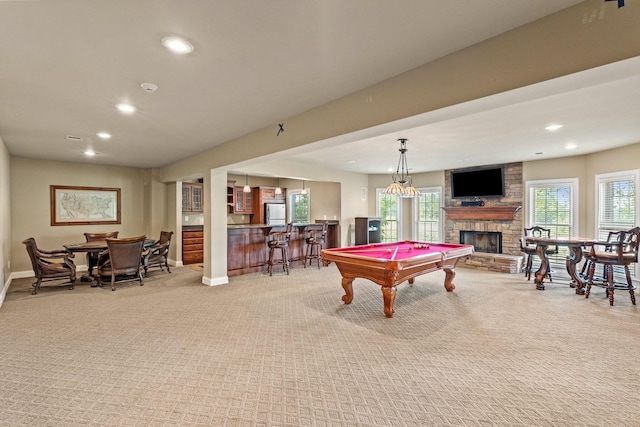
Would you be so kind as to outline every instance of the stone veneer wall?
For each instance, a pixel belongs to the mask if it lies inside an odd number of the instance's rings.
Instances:
[[[502,246],[503,256],[483,254],[474,255],[464,263],[465,267],[512,273],[519,272],[522,262],[522,257],[519,240],[523,232],[523,214],[521,208],[515,215],[513,220],[485,220],[481,219],[465,220],[452,220],[443,212],[445,216],[445,225],[444,236],[446,242],[459,243],[460,230],[470,230],[490,232],[502,232]],[[482,199],[485,203],[485,207],[490,206],[523,206],[523,189],[522,162],[504,164],[505,188],[505,196],[501,198],[490,197]],[[445,195],[444,199],[446,207],[461,205],[462,199],[451,199],[450,169],[445,174]],[[510,260],[510,262],[495,262],[499,257],[501,261]],[[458,265],[462,264],[461,260]]]

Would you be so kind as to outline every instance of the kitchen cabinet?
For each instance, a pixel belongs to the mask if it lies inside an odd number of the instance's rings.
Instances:
[[[246,193],[243,191],[243,187],[234,187],[235,197],[234,213],[239,214],[253,214],[252,197],[252,193],[250,192]]]
[[[286,196],[286,190],[284,187],[281,194],[275,194],[275,187],[254,187],[252,191],[253,207],[253,215],[251,219],[252,224],[265,224],[265,218],[264,203],[280,203],[285,204]]]
[[[203,257],[204,237],[202,227],[184,227],[182,234],[182,259],[184,265],[202,263],[203,261]]]
[[[226,192],[227,202],[227,206],[232,210],[234,209],[235,203],[235,182],[237,181],[227,181],[227,188]]]
[[[203,183],[182,183],[182,212],[203,212]]]

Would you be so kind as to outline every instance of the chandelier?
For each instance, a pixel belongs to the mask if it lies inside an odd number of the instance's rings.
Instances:
[[[400,156],[396,170],[392,175],[393,183],[387,187],[384,191],[385,194],[396,195],[407,198],[420,197],[420,192],[412,186],[412,179],[409,174],[409,170],[407,165],[406,154],[407,150],[406,145],[408,139],[397,139],[400,144],[400,149],[399,147]]]

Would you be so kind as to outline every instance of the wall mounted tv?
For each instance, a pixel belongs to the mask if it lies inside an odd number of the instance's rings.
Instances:
[[[504,169],[501,165],[500,166],[486,167],[451,171],[451,190],[452,198],[468,198],[491,197],[503,197],[505,193],[504,182]]]

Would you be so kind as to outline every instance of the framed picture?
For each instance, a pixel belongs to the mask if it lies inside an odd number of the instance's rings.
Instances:
[[[73,225],[116,224],[121,224],[120,188],[79,187],[75,186],[60,186],[50,185],[51,226]]]

